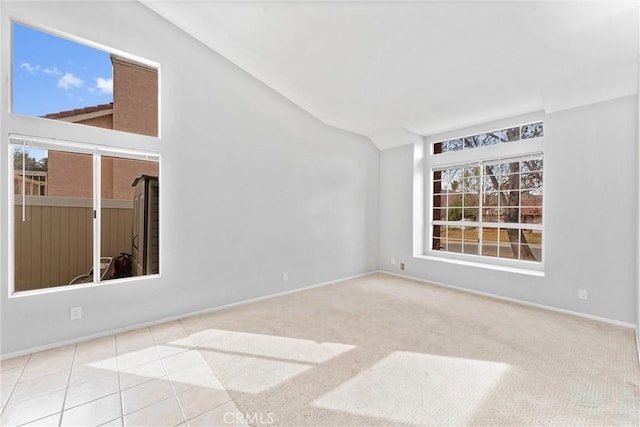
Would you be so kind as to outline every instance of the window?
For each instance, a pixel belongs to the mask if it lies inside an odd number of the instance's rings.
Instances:
[[[103,283],[110,283],[160,274],[160,146],[158,137],[159,65],[145,59],[138,59],[127,53],[69,36],[61,37],[16,22],[12,25],[11,112],[2,128],[8,132],[2,140],[9,159],[2,165],[9,168],[11,187],[8,208],[10,231],[9,249],[10,293],[59,288],[69,289]],[[55,122],[63,122],[86,125],[80,133],[78,127]],[[104,132],[105,128],[129,133]]]
[[[542,146],[543,126],[542,121],[530,124],[443,141],[435,142],[429,161],[431,182],[429,248],[430,253],[466,259],[482,259],[499,264],[520,262],[541,263],[543,259],[543,161]]]
[[[159,274],[159,164],[156,156],[139,154],[134,159],[130,153],[104,155],[99,147],[89,146],[72,149],[51,142],[39,146],[38,141],[18,140],[11,145],[14,183],[13,188],[14,292],[88,283],[98,283],[114,279]]]
[[[462,138],[452,139],[435,143],[433,153],[438,154],[453,151],[467,150],[480,147],[536,138],[543,136],[543,126],[542,121],[530,124],[488,132],[469,136]]]
[[[14,22],[13,26],[12,113],[152,136],[158,136],[158,67],[129,59],[126,55],[88,46]]]

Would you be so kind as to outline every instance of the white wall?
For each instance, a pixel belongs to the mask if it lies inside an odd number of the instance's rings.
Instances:
[[[30,2],[2,4],[1,53],[2,95],[7,93],[9,18],[66,32],[161,63],[162,140],[134,139],[118,132],[8,115],[7,96],[2,96],[1,136],[0,199],[8,200],[7,134],[13,132],[38,136],[56,136],[111,145],[131,145],[138,149],[161,148],[162,250],[161,278],[15,298],[8,298],[8,203],[2,202],[0,220],[2,355],[102,332],[375,270],[378,262],[378,151],[367,138],[327,127],[138,3]],[[69,322],[69,307],[83,306],[83,320]],[[288,272],[290,281],[282,282],[282,272]]]
[[[381,152],[380,161],[380,266],[383,270],[452,285],[632,324],[636,324],[636,268],[638,257],[636,244],[638,185],[638,99],[636,95],[551,114],[545,116],[545,233],[546,269],[544,278],[422,259],[412,258],[412,208],[413,146],[409,145]],[[589,301],[578,300],[577,295],[580,288],[589,290]],[[399,271],[399,262],[406,262],[406,271]],[[396,265],[390,264],[393,256],[397,261]]]

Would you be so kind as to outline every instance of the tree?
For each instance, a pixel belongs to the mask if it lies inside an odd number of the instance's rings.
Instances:
[[[30,156],[28,151],[24,150],[24,157],[22,150],[15,150],[14,153],[14,171],[23,171],[23,159],[24,161],[24,169],[27,171],[48,171],[48,159],[45,157],[39,161],[34,157]]]

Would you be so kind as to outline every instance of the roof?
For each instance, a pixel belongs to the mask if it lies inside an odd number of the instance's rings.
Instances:
[[[101,104],[94,106],[90,106],[82,108],[71,110],[63,111],[55,113],[50,113],[40,117],[51,119],[61,119],[80,115],[93,113],[101,111],[112,110],[113,108],[113,103],[109,103],[107,104]]]

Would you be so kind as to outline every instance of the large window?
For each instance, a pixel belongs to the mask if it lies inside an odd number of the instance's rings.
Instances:
[[[428,250],[433,254],[442,254],[464,259],[505,260],[520,262],[541,263],[543,259],[543,163],[542,146],[543,126],[540,122],[433,143],[429,162],[431,182],[429,245]]]
[[[160,264],[159,75],[159,64],[116,49],[109,48],[69,35],[61,36],[12,21],[11,112],[3,126],[7,134],[2,139],[9,160],[1,166],[9,168],[11,183],[8,208],[10,239],[8,243],[10,292],[21,292],[63,287],[72,288],[160,274]],[[82,129],[69,123],[84,125]]]
[[[89,283],[96,283],[130,277],[159,274],[159,163],[156,155],[126,152],[116,155],[109,148],[109,155],[104,155],[99,147],[90,145],[76,148],[59,146],[53,141],[43,145],[35,141],[13,139],[11,144],[13,177],[13,272],[15,292]]]

